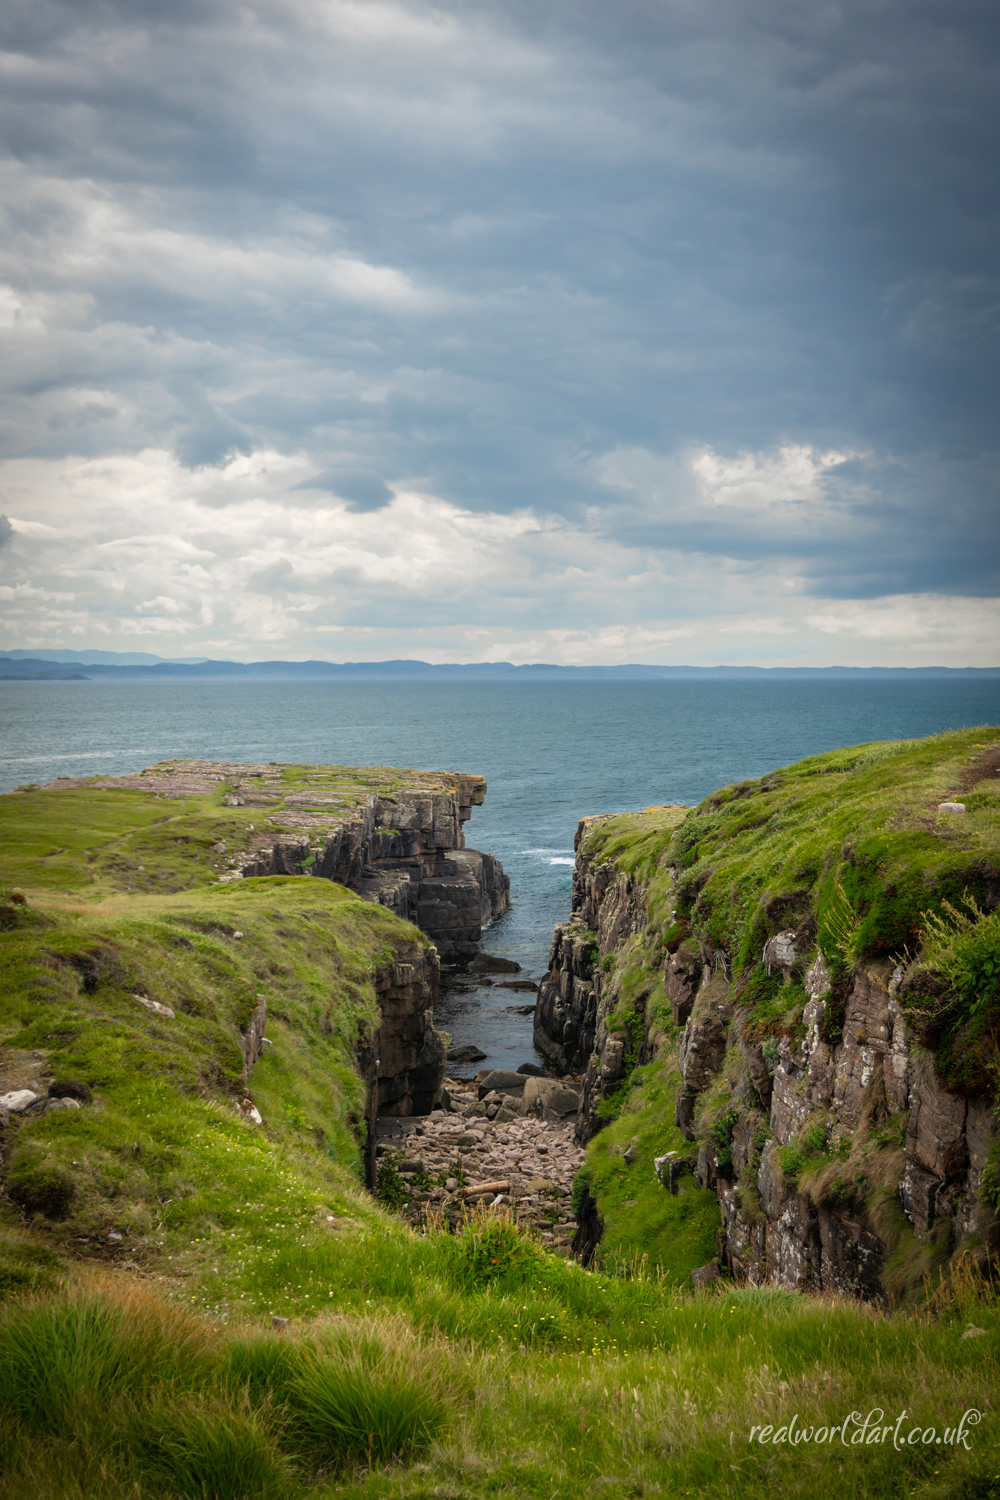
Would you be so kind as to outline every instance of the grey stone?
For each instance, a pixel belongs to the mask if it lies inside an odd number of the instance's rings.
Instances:
[[[447,1055],[447,1060],[460,1063],[480,1061],[488,1055],[475,1045],[469,1044],[450,1049]]]
[[[152,1000],[145,996],[137,994],[133,994],[133,999],[146,1009],[152,1013],[166,1018],[175,1019],[175,1013],[172,1008],[159,1002]]]
[[[82,1106],[78,1100],[71,1098],[58,1098],[54,1099],[50,1098],[45,1109],[45,1113],[49,1113],[66,1110],[79,1110]]]
[[[479,974],[504,973],[521,973],[521,965],[514,961],[497,956],[481,953],[472,960],[468,967],[468,972]]]
[[[506,1093],[519,1092],[525,1088],[527,1081],[525,1075],[505,1070],[491,1070],[484,1074],[478,1083],[478,1098],[483,1101],[489,1094],[495,1091],[501,1091]]]
[[[670,1152],[663,1155],[655,1157],[653,1162],[654,1174],[659,1182],[662,1184],[664,1180],[664,1169],[668,1163],[676,1154],[676,1152]]]
[[[40,1100],[42,1096],[29,1089],[21,1089],[12,1091],[0,1097],[0,1106],[5,1107],[8,1112],[14,1114],[19,1114],[23,1113]]]
[[[523,1109],[524,1115],[532,1115],[550,1121],[560,1121],[574,1117],[579,1113],[580,1098],[577,1090],[558,1080],[531,1077],[526,1080],[524,1091]]]

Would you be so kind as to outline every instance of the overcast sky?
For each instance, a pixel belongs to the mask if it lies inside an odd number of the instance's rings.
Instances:
[[[0,480],[0,648],[93,647],[175,656],[683,663],[980,665],[1000,663],[998,459],[1000,9],[990,0],[398,0],[6,0],[0,37],[2,410]]]

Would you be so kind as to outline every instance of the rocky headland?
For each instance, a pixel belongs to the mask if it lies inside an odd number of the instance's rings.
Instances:
[[[481,955],[484,929],[510,905],[509,880],[494,856],[466,847],[464,826],[487,792],[482,777],[392,769],[173,760],[128,776],[62,779],[46,787],[26,787],[0,800],[9,828],[6,878],[60,909],[45,917],[18,892],[0,905],[0,928],[65,921],[60,902],[101,910],[118,902],[128,948],[128,909],[133,901],[140,922],[158,914],[179,931],[214,933],[229,950],[249,953],[259,940],[315,943],[315,922],[327,922],[328,898],[309,903],[307,892],[339,888],[385,914],[385,939],[375,961],[352,973],[335,945],[326,958],[333,994],[325,1005],[327,1031],[344,1032],[344,1016],[359,1017],[350,1045],[353,1069],[364,1084],[368,1132],[360,1131],[368,1179],[374,1181],[374,1123],[378,1116],[428,1115],[442,1096],[449,1036],[433,1026],[442,962],[467,966]],[[27,1004],[61,1002],[76,1005],[80,996],[113,994],[130,1017],[141,1005],[161,1028],[178,1026],[186,983],[167,959],[151,974],[122,958],[123,938],[80,934],[61,955],[40,944],[21,990]],[[248,1119],[254,1110],[250,1076],[268,1015],[287,1010],[286,981],[293,968],[261,955],[231,1031],[240,1050],[240,1103]],[[41,1047],[32,1074],[33,1105],[14,1114],[24,1122],[51,1105],[50,1086],[58,1082],[58,1050]],[[13,1095],[26,1076],[23,1057],[0,1053],[0,1095]],[[295,899],[282,895],[289,879],[300,889]],[[162,939],[156,937],[149,953],[154,960]]]
[[[480,953],[483,929],[510,906],[510,881],[493,855],[465,847],[464,825],[486,797],[486,781],[479,776],[376,768],[176,760],[159,763],[133,775],[63,780],[44,789],[64,794],[72,789],[112,790],[194,805],[206,822],[211,817],[232,836],[200,841],[214,869],[214,878],[222,882],[256,876],[305,875],[337,881],[368,901],[376,901],[429,934],[444,962],[467,962]],[[150,865],[130,864],[122,851],[115,865],[129,889],[164,883],[161,860]]]

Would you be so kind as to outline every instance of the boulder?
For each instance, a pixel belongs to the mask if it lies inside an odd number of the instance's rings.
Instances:
[[[550,1121],[561,1121],[578,1115],[580,1102],[578,1090],[558,1080],[530,1077],[525,1082],[522,1111],[526,1115],[531,1115]]]
[[[82,1106],[78,1100],[71,1098],[50,1098],[47,1103],[44,1111],[46,1114],[60,1111],[71,1110],[79,1110]]]
[[[22,1114],[28,1110],[40,1100],[42,1096],[29,1089],[22,1089],[9,1092],[0,1097],[0,1108],[4,1108],[11,1114]]]
[[[463,1063],[480,1061],[488,1055],[476,1046],[471,1044],[467,1044],[450,1049],[447,1054],[447,1061]]]
[[[679,1047],[679,1061],[686,1089],[697,1094],[707,1088],[722,1064],[726,1048],[726,1034],[724,1013],[721,1006],[710,1007],[700,1005],[700,1014],[688,1020]]]
[[[676,1152],[671,1151],[663,1155],[655,1157],[653,1162],[654,1174],[660,1183],[664,1184],[664,1170],[670,1160],[676,1156]]]
[[[490,1070],[482,1076],[478,1083],[478,1097],[481,1102],[486,1096],[495,1091],[507,1094],[514,1093],[519,1093],[525,1088],[527,1081],[525,1075],[505,1070]]]
[[[695,1268],[691,1271],[691,1281],[696,1286],[703,1286],[718,1280],[720,1276],[720,1268],[718,1262],[714,1261],[703,1266]]]
[[[175,1019],[175,1013],[172,1008],[159,1002],[152,1000],[145,996],[136,994],[132,998],[139,1004],[152,1013],[166,1018]]]
[[[504,973],[521,973],[521,965],[514,961],[488,954],[479,953],[468,966],[468,972],[479,974]]]
[[[778,932],[768,940],[764,947],[763,958],[769,969],[773,966],[788,975],[802,956],[798,949],[796,942],[796,931],[788,930]]]
[[[671,1002],[674,1025],[682,1028],[690,1017],[702,973],[701,955],[685,944],[667,958],[664,973],[664,985],[667,996]]]

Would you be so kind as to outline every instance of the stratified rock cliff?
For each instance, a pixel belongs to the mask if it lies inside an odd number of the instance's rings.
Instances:
[[[371,1086],[368,1098],[365,1169],[369,1186],[375,1183],[375,1120],[379,1116],[427,1115],[439,1100],[444,1079],[449,1035],[433,1028],[433,1008],[439,989],[439,963],[435,948],[396,941],[393,962],[376,967],[373,981],[380,1022],[358,1051],[358,1071]]]
[[[1000,1070],[1000,745],[995,729],[837,752],[716,793],[691,814],[672,809],[582,821],[578,833],[573,916],[555,931],[550,972],[539,991],[535,1040],[554,1068],[585,1071],[578,1139],[589,1140],[614,1120],[636,1124],[629,1172],[646,1174],[672,1192],[678,1170],[715,1193],[720,1213],[716,1263],[747,1282],[834,1290],[879,1301],[901,1296],[961,1256],[979,1265],[1000,1252],[997,1100]],[[673,1109],[648,1108],[649,1092],[668,1078]]]
[[[555,926],[547,976],[540,984],[534,1024],[534,1045],[556,1072],[582,1071],[593,1057],[602,983],[601,956],[611,955],[626,938],[645,927],[647,918],[641,885],[608,860],[591,861],[586,836],[602,818],[582,818],[573,841],[576,857],[573,879],[573,913],[567,922]],[[606,1066],[612,1068],[613,1044],[605,1037]],[[584,1119],[590,1119],[590,1112],[585,1106]]]

